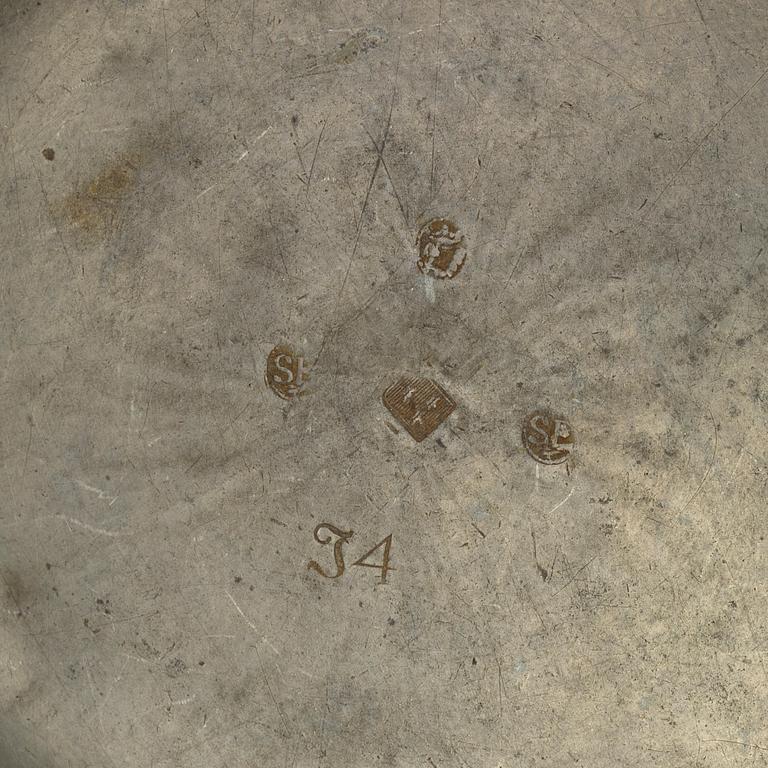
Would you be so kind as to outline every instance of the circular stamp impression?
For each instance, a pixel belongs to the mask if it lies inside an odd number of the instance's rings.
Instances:
[[[278,345],[272,349],[268,356],[265,377],[266,384],[281,398],[285,400],[291,400],[306,393],[305,386],[306,382],[309,378],[309,368],[305,364],[304,358],[295,354],[288,346]]]
[[[463,234],[453,221],[443,218],[435,218],[426,224],[420,231],[417,238],[419,257],[417,264],[421,272],[428,276],[438,278],[452,278],[462,269],[466,256]]]
[[[568,421],[563,417],[554,414],[548,410],[542,409],[533,412],[524,419],[522,429],[522,439],[528,453],[538,462],[548,465],[554,465],[562,463],[568,459],[575,447],[575,435]]]

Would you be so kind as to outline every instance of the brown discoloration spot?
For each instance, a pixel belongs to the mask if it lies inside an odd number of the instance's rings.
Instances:
[[[288,346],[278,345],[268,354],[265,378],[266,384],[281,398],[285,400],[291,400],[306,393],[305,384],[309,377],[308,368],[303,357],[297,355]]]
[[[420,442],[433,432],[455,409],[456,404],[447,392],[431,379],[409,377],[402,377],[399,381],[387,388],[383,394],[383,403],[415,440]]]
[[[443,218],[436,218],[427,223],[420,231],[417,240],[419,256],[417,264],[422,273],[429,276],[439,278],[452,278],[462,269],[466,256],[463,234],[453,221]]]
[[[49,161],[53,161],[55,157],[55,152],[51,147],[47,147],[42,150],[43,157]]]
[[[63,212],[72,224],[83,232],[91,234],[106,233],[112,228],[117,217],[119,205],[135,184],[140,156],[131,155],[122,158],[115,163],[110,165],[80,189],[68,197],[63,204]]]
[[[329,58],[332,63],[348,63],[362,53],[364,53],[376,47],[387,40],[387,35],[384,30],[377,28],[359,30],[355,35],[339,45],[339,50],[334,52]]]
[[[527,451],[534,459],[543,464],[554,465],[562,463],[568,459],[575,446],[575,436],[573,430],[568,422],[564,417],[557,415],[546,409],[540,409],[530,414],[524,419],[522,429],[522,439]]]

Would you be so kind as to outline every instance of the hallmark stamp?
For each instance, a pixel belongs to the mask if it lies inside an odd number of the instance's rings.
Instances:
[[[462,269],[466,256],[463,234],[456,224],[448,219],[436,218],[426,224],[420,231],[417,238],[417,244],[419,256],[417,265],[422,273],[428,276],[438,278],[452,278]]]
[[[538,462],[548,465],[557,465],[567,460],[575,448],[575,436],[571,427],[565,418],[556,415],[545,409],[541,409],[529,414],[524,420],[522,430],[522,439],[528,453]]]
[[[385,406],[416,441],[420,442],[433,432],[455,409],[456,403],[446,391],[432,380],[424,378],[403,377],[384,391],[382,399]]]
[[[303,357],[295,355],[291,349],[285,346],[278,345],[268,354],[265,378],[266,384],[281,398],[285,400],[291,400],[306,393],[305,384],[309,377],[309,367],[305,365],[305,361]]]

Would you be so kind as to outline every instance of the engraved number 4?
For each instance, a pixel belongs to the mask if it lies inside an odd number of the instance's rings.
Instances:
[[[388,570],[395,570],[389,564],[390,552],[392,540],[392,534],[391,533],[367,552],[360,558],[353,563],[353,565],[371,568],[376,568],[381,570],[381,584],[385,583]],[[381,564],[366,562],[366,559],[382,546],[384,547],[383,554],[383,559]]]

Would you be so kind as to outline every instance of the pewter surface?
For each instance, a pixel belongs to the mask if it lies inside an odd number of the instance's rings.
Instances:
[[[765,0],[429,0],[184,0],[2,0],[0,12],[0,767],[16,768],[764,768],[768,763],[768,453],[767,8]],[[380,400],[402,371],[439,382],[458,404],[448,421],[417,445]],[[532,460],[520,439],[523,418],[544,404],[567,417],[578,435],[573,459],[552,467]],[[432,218],[450,218],[468,245],[465,265],[454,279],[426,279],[417,266],[419,228]],[[311,394],[287,404],[263,384],[267,355],[283,340],[311,364]],[[315,540],[321,523],[355,534],[343,545],[344,573],[336,579],[335,543]]]

